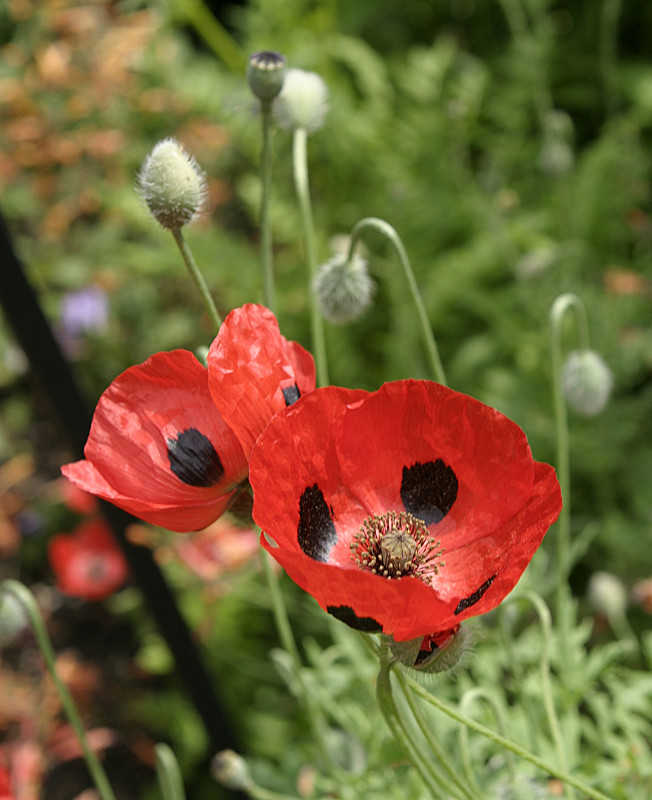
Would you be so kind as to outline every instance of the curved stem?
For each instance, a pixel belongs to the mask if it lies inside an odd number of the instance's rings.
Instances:
[[[566,293],[559,296],[552,305],[549,316],[551,336],[552,379],[557,449],[557,475],[561,489],[563,504],[557,525],[556,615],[560,640],[559,645],[562,662],[566,663],[568,651],[568,583],[569,571],[571,490],[570,477],[569,432],[566,406],[561,385],[562,355],[561,328],[564,314],[570,309],[574,309],[576,316],[580,349],[588,349],[588,322],[583,303],[576,294]]]
[[[156,768],[157,777],[162,793],[164,800],[186,800],[183,782],[176,757],[170,747],[164,743],[160,743],[155,746]]]
[[[304,236],[309,279],[309,291],[312,346],[316,366],[317,384],[321,386],[328,385],[329,381],[325,341],[324,322],[319,310],[314,284],[317,271],[317,263],[314,225],[310,198],[307,161],[307,131],[302,128],[296,128],[293,135],[293,168],[295,187],[297,193]]]
[[[416,704],[402,673],[397,671],[396,676],[409,708],[427,743],[438,762],[439,768],[445,772],[450,782],[444,782],[440,776],[442,786],[451,796],[468,800],[482,800],[480,791],[471,785],[465,782],[458,776],[457,772],[451,765],[451,761],[432,733],[421,711]]]
[[[348,256],[349,262],[353,255],[355,247],[365,229],[372,228],[381,232],[391,243],[398,257],[405,274],[410,292],[417,314],[421,329],[422,337],[426,350],[433,378],[442,385],[447,385],[444,371],[439,354],[438,349],[427,314],[407,253],[399,236],[394,228],[382,219],[370,217],[359,221],[352,230]]]
[[[515,743],[458,711],[431,694],[411,678],[405,677],[414,693],[449,717],[488,739],[508,751],[532,764],[544,772],[555,777],[595,800],[614,800],[602,792],[570,774],[552,765]]]
[[[406,754],[433,798],[439,800],[442,796],[430,773],[427,765],[402,721],[392,695],[389,661],[387,654],[387,645],[382,645],[380,656],[380,669],[377,680],[377,701],[382,714],[393,737]]]
[[[482,698],[490,705],[498,722],[499,729],[504,735],[506,728],[504,717],[502,710],[493,696],[485,689],[481,687],[475,687],[466,691],[460,700],[460,708],[463,712],[476,698]],[[467,777],[474,787],[479,794],[481,791],[475,780],[471,766],[468,750],[468,728],[461,726],[459,730],[459,737],[460,751],[463,764]],[[517,784],[515,779],[516,775],[513,754],[508,752],[507,763],[512,785],[516,790]]]
[[[506,602],[513,602],[522,599],[528,600],[534,607],[538,615],[543,632],[543,642],[540,665],[541,671],[541,686],[546,714],[557,756],[559,767],[566,772],[568,767],[560,726],[554,704],[550,680],[550,667],[549,652],[552,633],[552,622],[549,609],[541,597],[533,591],[526,591],[506,598]],[[567,786],[567,793],[569,798],[575,797],[571,788]]]
[[[172,230],[173,235],[191,277],[199,291],[216,333],[218,332],[222,321],[216,306],[205,281],[197,266],[191,251],[180,229]]]
[[[272,163],[271,145],[270,141],[271,135],[272,103],[263,101],[260,106],[262,127],[261,170],[261,202],[260,217],[261,239],[261,262],[263,274],[263,292],[264,304],[275,314],[275,295],[270,208]]]
[[[24,607],[29,617],[39,648],[56,689],[69,722],[74,731],[80,746],[90,774],[101,800],[115,800],[115,796],[98,756],[88,745],[82,723],[71,695],[68,689],[58,676],[55,663],[56,657],[41,615],[34,597],[27,587],[15,580],[9,579],[0,583],[0,603],[2,593],[6,592],[15,596]]]

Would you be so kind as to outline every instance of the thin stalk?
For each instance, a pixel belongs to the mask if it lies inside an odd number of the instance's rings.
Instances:
[[[568,771],[568,766],[563,739],[554,703],[550,679],[550,664],[549,653],[552,634],[552,624],[550,612],[547,606],[539,595],[531,591],[525,591],[521,594],[508,597],[506,602],[513,602],[522,599],[526,599],[534,606],[543,630],[543,642],[540,662],[541,676],[541,689],[547,718],[556,753],[559,766],[564,772]],[[569,800],[575,797],[571,787],[566,787]]]
[[[429,767],[402,721],[392,695],[390,676],[390,669],[385,645],[381,650],[380,659],[380,669],[377,680],[377,701],[382,714],[393,737],[406,754],[410,762],[414,767],[434,800],[442,800],[443,796],[434,780]]]
[[[173,752],[169,746],[160,742],[155,747],[156,769],[157,778],[161,789],[164,800],[186,800],[186,797],[182,778],[176,758]]]
[[[219,59],[232,71],[236,73],[243,73],[246,67],[247,57],[227,31],[208,8],[201,0],[177,0],[174,4],[174,13],[193,29],[208,46],[215,56]]]
[[[576,294],[566,293],[559,296],[552,305],[549,316],[551,339],[552,380],[555,420],[557,456],[557,475],[562,493],[563,505],[557,525],[556,619],[558,627],[560,656],[565,663],[568,652],[568,589],[570,541],[570,522],[571,500],[569,431],[566,406],[561,385],[562,355],[561,330],[564,313],[572,307],[576,314],[580,349],[588,349],[588,323],[583,303]]]
[[[355,247],[365,229],[370,228],[380,231],[391,243],[403,268],[420,325],[423,342],[426,350],[433,378],[445,387],[447,384],[437,345],[428,317],[407,253],[399,236],[394,228],[382,219],[370,217],[359,221],[352,230],[349,248],[348,261],[352,259]]]
[[[464,693],[460,701],[460,708],[463,712],[476,698],[482,698],[489,704],[493,711],[500,730],[504,735],[506,728],[503,712],[496,700],[487,690],[481,687],[474,687]],[[473,775],[468,749],[468,729],[464,726],[460,726],[459,733],[459,741],[461,758],[467,777],[479,794],[481,791]],[[517,790],[516,772],[513,754],[508,752],[507,765],[512,786]]]
[[[310,196],[307,159],[307,131],[303,128],[296,128],[293,135],[293,168],[295,187],[299,204],[300,213],[304,236],[309,279],[310,320],[311,326],[312,349],[315,360],[317,381],[318,386],[324,386],[329,384],[329,379],[325,340],[324,322],[320,313],[316,293],[314,287],[314,282],[317,272],[317,262],[314,226]]]
[[[410,710],[429,747],[436,758],[440,769],[447,775],[449,780],[444,783],[442,775],[442,786],[451,796],[468,800],[482,800],[481,793],[468,783],[464,782],[458,775],[456,770],[451,766],[451,761],[432,733],[423,714],[415,702],[403,675],[401,672],[397,672],[396,676]]]
[[[260,217],[261,239],[261,263],[263,275],[263,292],[264,304],[275,314],[275,293],[270,208],[272,167],[271,138],[272,103],[268,101],[260,101],[262,136],[261,161],[261,204]]]
[[[198,268],[191,251],[182,233],[181,229],[177,229],[171,231],[190,275],[196,286],[200,294],[210,318],[216,334],[218,332],[222,321],[214,301],[209,291],[206,283],[201,273]]]
[[[550,764],[512,741],[461,713],[431,694],[411,678],[405,677],[414,693],[452,719],[481,735],[508,751],[532,764],[544,772],[571,786],[594,800],[615,800],[572,775]]]
[[[303,707],[314,735],[316,744],[320,754],[331,775],[337,775],[338,771],[331,757],[326,740],[323,716],[307,687],[302,673],[303,665],[291,628],[282,594],[279,587],[278,578],[272,567],[271,558],[267,552],[262,552],[262,558],[264,571],[272,603],[272,609],[276,627],[283,648],[290,657],[299,692],[299,699]]]
[[[101,800],[115,800],[115,796],[99,759],[87,742],[84,729],[72,697],[68,689],[58,676],[55,664],[55,654],[41,615],[34,597],[27,587],[17,581],[9,579],[0,583],[0,603],[2,592],[11,593],[22,603],[29,617],[35,636],[36,640],[69,722],[75,733],[90,774]]]

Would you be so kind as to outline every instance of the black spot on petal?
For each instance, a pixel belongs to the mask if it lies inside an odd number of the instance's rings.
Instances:
[[[296,383],[281,389],[282,391],[286,407],[291,405],[297,401],[300,397],[300,392],[298,387]]]
[[[218,483],[224,474],[224,468],[218,454],[210,440],[196,428],[188,428],[167,441],[168,455],[172,472],[185,484],[197,487],[209,487]]]
[[[423,463],[417,462],[410,467],[405,466],[402,473],[401,490],[401,498],[407,512],[424,521],[426,525],[438,522],[449,512],[456,499],[458,490],[458,482],[453,469],[445,464],[442,459]]]
[[[331,516],[331,512],[318,485],[314,484],[303,491],[299,501],[298,543],[305,554],[317,561],[327,562],[330,551],[337,541],[337,534]]]
[[[370,617],[358,617],[350,607],[346,606],[327,606],[328,613],[353,628],[362,631],[370,633],[382,632],[382,627],[377,621]]]
[[[497,576],[498,575],[493,575],[486,581],[472,594],[468,597],[461,600],[453,613],[457,615],[478,602],[489,588]]]

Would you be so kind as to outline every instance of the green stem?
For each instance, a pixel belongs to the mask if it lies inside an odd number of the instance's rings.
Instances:
[[[217,58],[235,73],[242,73],[246,70],[247,57],[227,31],[201,0],[177,0],[174,4],[174,13],[187,24],[200,36]]]
[[[173,235],[190,275],[199,291],[216,333],[218,332],[222,321],[216,306],[205,281],[197,266],[191,251],[182,233],[181,229],[172,230]]]
[[[261,205],[260,216],[261,238],[261,260],[263,275],[263,293],[264,303],[271,311],[275,313],[275,295],[270,208],[272,165],[271,138],[272,102],[262,101],[260,106],[262,127],[261,170]]]
[[[68,689],[58,676],[55,664],[56,657],[41,615],[34,597],[27,587],[15,580],[7,579],[0,584],[0,603],[2,593],[6,592],[12,594],[23,604],[28,615],[40,650],[48,670],[59,696],[65,713],[79,743],[90,774],[101,800],[115,800],[115,796],[99,759],[93,750],[88,745],[82,723],[71,695]]]
[[[568,580],[570,569],[569,559],[570,545],[570,521],[571,499],[569,433],[566,407],[561,383],[562,361],[562,351],[561,332],[563,317],[566,311],[572,308],[576,314],[580,349],[588,349],[588,323],[583,303],[576,294],[566,293],[557,298],[551,308],[549,317],[551,334],[552,379],[557,449],[557,475],[562,493],[563,505],[557,525],[556,618],[559,636],[559,651],[564,664],[568,653]]]
[[[292,667],[299,694],[299,699],[303,707],[313,732],[316,744],[322,758],[331,775],[336,775],[338,771],[332,760],[326,741],[324,719],[311,694],[308,690],[303,675],[303,664],[292,633],[285,605],[276,574],[272,567],[271,558],[267,552],[262,552],[262,558],[264,571],[270,594],[274,619],[282,647],[291,659]]]
[[[449,781],[444,781],[443,776],[439,776],[442,787],[451,796],[468,800],[482,800],[481,793],[463,781],[451,764],[451,760],[433,735],[422,712],[416,704],[402,673],[397,671],[396,676],[410,710],[427,743],[438,762],[438,768],[445,772],[448,777]]]
[[[394,228],[382,219],[370,217],[360,220],[352,230],[348,256],[349,262],[353,255],[355,247],[365,229],[370,228],[380,231],[391,243],[398,257],[405,274],[410,292],[417,314],[421,329],[422,336],[432,373],[436,381],[445,386],[447,384],[437,345],[428,317],[407,253],[399,236]]]
[[[186,800],[183,782],[176,757],[170,747],[164,743],[160,743],[155,746],[156,768],[156,772],[158,780],[163,796],[164,800]]]
[[[442,796],[426,762],[402,721],[392,695],[389,660],[387,653],[387,645],[382,645],[380,655],[380,669],[377,680],[377,701],[382,714],[393,737],[405,753],[434,799],[439,800]]]
[[[307,131],[303,128],[296,128],[293,135],[293,168],[295,187],[298,199],[305,243],[309,280],[309,293],[311,314],[310,318],[313,355],[315,359],[317,380],[319,386],[329,385],[329,379],[325,341],[324,322],[319,310],[317,298],[314,287],[314,282],[317,272],[317,261],[314,225],[310,198],[307,159]]]
[[[521,594],[513,595],[507,598],[506,602],[513,602],[522,599],[528,600],[534,607],[538,615],[543,632],[543,643],[540,663],[541,673],[541,689],[543,696],[544,706],[556,752],[559,766],[564,772],[569,771],[560,727],[554,703],[550,680],[550,667],[549,652],[552,633],[552,623],[549,609],[541,597],[533,591],[525,591]],[[567,786],[567,796],[572,800],[574,793],[571,788]]]
[[[476,698],[483,698],[490,706],[498,723],[499,730],[504,734],[506,727],[503,711],[494,697],[485,689],[481,687],[474,687],[464,693],[460,701],[460,708],[463,712]],[[474,786],[477,792],[481,792],[475,780],[471,766],[468,749],[468,728],[460,725],[459,734],[460,753],[465,771],[469,780]],[[516,772],[513,754],[508,752],[507,764],[510,775],[511,785],[517,790]]]
[[[512,741],[459,712],[430,693],[411,678],[407,677],[408,684],[414,693],[452,719],[481,735],[508,751],[532,764],[544,772],[575,788],[594,800],[613,800],[613,799],[579,779],[550,764]]]

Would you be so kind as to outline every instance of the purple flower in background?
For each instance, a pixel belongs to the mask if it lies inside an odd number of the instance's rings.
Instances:
[[[65,294],[62,299],[60,309],[60,321],[64,340],[75,339],[88,332],[94,331],[101,332],[107,328],[109,313],[109,305],[107,296],[104,290],[96,286],[90,286]]]

